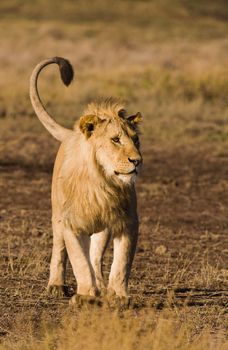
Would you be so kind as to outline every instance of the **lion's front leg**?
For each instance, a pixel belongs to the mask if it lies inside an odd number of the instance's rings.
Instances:
[[[95,280],[94,272],[91,264],[89,255],[90,243],[90,239],[89,235],[80,233],[74,233],[70,228],[64,229],[64,238],[68,254],[73,270],[77,283],[77,294],[85,296],[96,296],[98,292]],[[71,302],[74,302],[74,296]]]
[[[97,287],[101,290],[101,289],[105,288],[105,284],[103,279],[102,264],[103,257],[110,238],[110,233],[108,229],[105,229],[105,230],[98,233],[94,233],[91,237],[90,252],[90,258],[93,269],[95,274],[96,282]]]
[[[135,252],[137,242],[138,234],[138,229],[134,229],[126,232],[120,235],[114,236],[114,257],[109,278],[108,290],[109,294],[114,294],[120,297],[128,297],[128,281]]]

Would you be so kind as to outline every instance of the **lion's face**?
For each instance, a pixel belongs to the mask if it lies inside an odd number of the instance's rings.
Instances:
[[[110,121],[104,128],[104,132],[100,132],[96,138],[96,157],[98,162],[105,172],[108,177],[117,178],[125,182],[131,182],[136,176],[138,172],[142,159],[139,149],[139,141],[137,133],[132,129],[126,123],[122,125],[117,123],[116,121]]]
[[[81,118],[80,125],[80,130],[86,134],[87,140],[93,147],[96,161],[103,171],[106,177],[116,182],[130,183],[135,180],[142,162],[142,159],[139,148],[139,139],[136,124],[142,116],[138,113],[136,115],[128,118],[121,117],[118,115],[114,115],[110,117],[104,115],[100,116],[87,115],[87,116]]]

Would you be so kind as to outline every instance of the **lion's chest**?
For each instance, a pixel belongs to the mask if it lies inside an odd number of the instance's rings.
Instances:
[[[117,196],[113,196],[103,188],[99,190],[99,191],[95,188],[93,192],[91,188],[88,190],[86,190],[78,196],[76,195],[72,204],[65,213],[65,219],[75,231],[86,232],[90,234],[101,231],[108,227],[114,231],[117,226],[121,226],[126,220],[126,216],[128,209],[126,204],[123,199]]]

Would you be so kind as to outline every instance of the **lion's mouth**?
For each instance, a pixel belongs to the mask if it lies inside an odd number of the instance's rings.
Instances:
[[[136,168],[130,171],[131,172],[123,173],[115,171],[113,172],[117,175],[130,175],[135,173],[137,176],[138,173],[136,169]]]

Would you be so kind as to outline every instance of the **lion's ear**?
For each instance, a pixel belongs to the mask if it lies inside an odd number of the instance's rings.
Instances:
[[[93,132],[96,126],[100,121],[99,117],[98,117],[95,115],[85,115],[87,116],[82,116],[80,119],[79,126],[80,130],[89,138]]]
[[[141,122],[143,118],[140,112],[135,113],[137,114],[127,117],[127,120],[134,125],[135,125]]]

